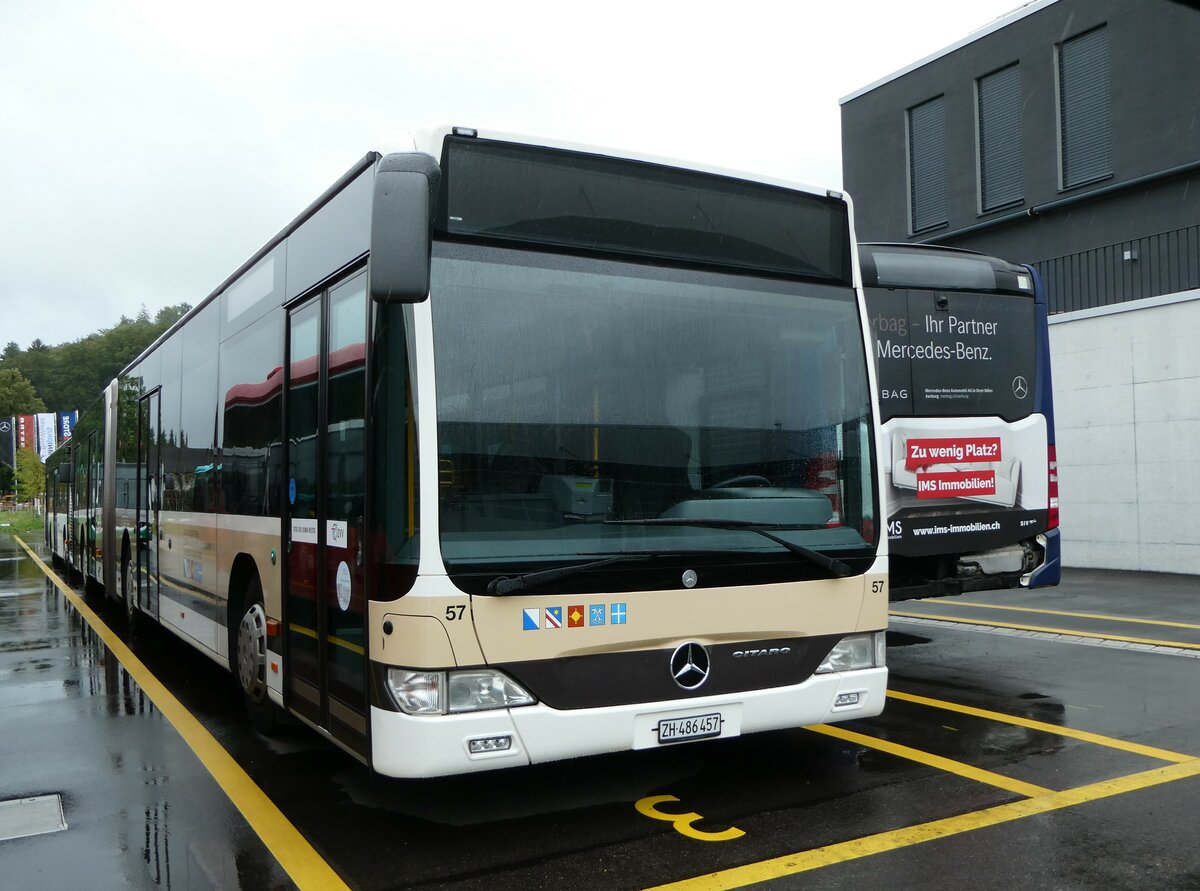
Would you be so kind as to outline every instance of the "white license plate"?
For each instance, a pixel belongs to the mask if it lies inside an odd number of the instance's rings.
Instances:
[[[701,715],[659,720],[657,724],[657,740],[659,744],[674,743],[720,736],[723,720],[720,712]]]

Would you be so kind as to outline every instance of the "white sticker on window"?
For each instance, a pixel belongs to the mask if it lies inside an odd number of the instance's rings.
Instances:
[[[329,547],[344,548],[348,546],[348,525],[346,521],[340,520],[327,520],[326,529],[327,544]]]
[[[301,519],[293,518],[291,522],[291,541],[298,543],[307,543],[316,544],[318,540],[318,532],[317,521],[314,519]]]
[[[347,563],[343,560],[338,567],[336,575],[336,590],[339,607],[344,611],[349,608],[351,597],[351,574]]]

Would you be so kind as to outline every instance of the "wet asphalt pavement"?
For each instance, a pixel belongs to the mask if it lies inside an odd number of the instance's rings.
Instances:
[[[1059,589],[1043,592],[994,592],[898,604],[888,652],[893,695],[882,717],[835,726],[835,735],[804,729],[445,780],[403,781],[381,779],[301,726],[268,740],[250,730],[230,675],[162,630],[144,627],[130,645],[137,657],[198,719],[351,888],[641,888],[718,873],[709,887],[734,887],[762,879],[781,887],[1200,888],[1200,578],[1073,570]],[[286,888],[309,877],[288,875],[181,736],[12,537],[0,533],[0,801],[61,793],[67,830],[0,842],[0,888]],[[99,608],[104,619],[124,637],[124,621],[115,605]]]

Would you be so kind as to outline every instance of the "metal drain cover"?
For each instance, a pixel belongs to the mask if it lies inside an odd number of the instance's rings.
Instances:
[[[0,801],[0,842],[7,840],[61,831],[67,828],[63,812],[60,794],[54,794],[27,798]]]

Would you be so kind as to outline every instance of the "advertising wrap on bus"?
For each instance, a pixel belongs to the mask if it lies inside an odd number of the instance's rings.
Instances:
[[[892,553],[917,556],[942,552],[950,535],[958,552],[989,550],[1046,531],[1049,494],[1045,417],[1033,413],[1037,379],[1034,300],[1027,296],[931,291],[882,291],[868,288],[866,295],[879,376],[889,502],[888,533]]]

